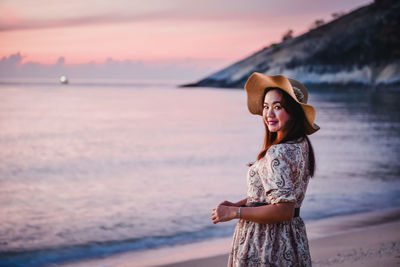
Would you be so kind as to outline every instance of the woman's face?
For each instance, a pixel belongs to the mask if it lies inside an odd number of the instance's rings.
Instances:
[[[277,90],[269,90],[265,96],[263,106],[264,106],[263,113],[263,117],[264,121],[268,128],[269,132],[276,132],[284,135],[290,116],[282,105],[282,97],[283,99],[282,93]]]

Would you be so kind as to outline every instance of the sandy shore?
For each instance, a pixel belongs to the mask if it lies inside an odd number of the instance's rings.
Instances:
[[[377,266],[381,267],[394,266],[400,266],[400,208],[395,209],[333,217],[313,222],[306,223],[307,231],[310,243],[310,250],[314,267],[325,266]],[[66,264],[61,266],[79,267],[88,266],[119,267],[142,266],[177,267],[201,267],[226,266],[231,240],[231,236],[229,238],[210,240],[193,244],[189,244],[141,252],[134,252],[111,256],[106,258]]]
[[[377,212],[372,212],[352,215],[340,216],[322,220],[307,224],[313,266],[361,266],[365,267],[388,266],[400,266],[400,209],[394,209]],[[159,266],[166,267],[181,267],[188,266],[193,267],[226,266],[228,254],[225,254],[206,258],[196,259],[168,264]]]

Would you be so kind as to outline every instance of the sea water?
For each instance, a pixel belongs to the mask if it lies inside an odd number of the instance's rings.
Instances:
[[[0,86],[0,266],[40,266],[101,257],[129,251],[141,251],[232,235],[235,221],[213,226],[210,217],[212,208],[223,200],[237,201],[245,198],[247,163],[254,161],[262,146],[264,131],[261,117],[249,115],[244,90],[208,88],[179,88],[175,85],[143,83],[72,83],[66,86],[45,82],[2,82]],[[400,93],[379,91],[345,90],[311,90],[310,102],[317,110],[316,122],[322,129],[310,137],[315,150],[317,171],[310,183],[300,214],[306,222],[332,216],[400,206],[400,166],[398,162],[400,154]]]

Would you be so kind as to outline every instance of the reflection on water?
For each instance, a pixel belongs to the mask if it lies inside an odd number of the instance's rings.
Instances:
[[[324,175],[329,175],[333,172],[346,177],[358,177],[371,179],[394,180],[399,179],[400,167],[398,163],[400,143],[400,107],[396,104],[399,99],[399,94],[392,93],[375,92],[356,92],[331,94],[315,93],[316,107],[319,112],[318,117],[323,124],[324,134],[315,135],[317,149],[329,148],[329,151],[321,151],[320,155],[322,167],[330,169],[323,171]],[[318,142],[323,143],[318,146]]]
[[[400,175],[400,166],[398,162],[400,154],[400,119],[399,114],[400,108],[397,104],[400,94],[391,92],[384,93],[375,91],[371,92],[356,91],[340,92],[313,92],[311,102],[315,104],[318,113],[317,119],[322,129],[318,134],[311,136],[317,156],[317,177],[311,181],[307,198],[304,207],[304,216],[309,219],[338,214],[394,207],[399,205],[400,193],[399,179]],[[320,204],[324,203],[325,207]]]
[[[237,200],[245,196],[246,163],[254,160],[263,142],[262,118],[249,115],[243,90],[190,89],[114,86],[93,87],[83,86],[29,86],[3,85],[0,89],[0,222],[0,252],[20,251],[20,254],[2,253],[1,259],[32,266],[52,262],[60,262],[81,257],[94,257],[119,251],[143,249],[197,240],[217,236],[231,235],[234,222],[213,227],[209,218],[212,207],[224,199]],[[317,122],[321,127],[320,131],[311,136],[317,159],[316,177],[312,179],[302,209],[302,216],[308,220],[339,214],[384,208],[400,205],[400,170],[398,162],[400,150],[400,125],[399,106],[400,94],[356,91],[347,92],[316,92],[311,93],[310,101],[317,109]]]

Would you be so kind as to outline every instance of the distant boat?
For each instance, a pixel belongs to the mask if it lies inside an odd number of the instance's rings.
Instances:
[[[68,80],[66,76],[61,76],[60,79],[59,78],[61,84],[68,84]]]

